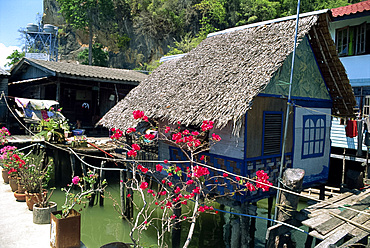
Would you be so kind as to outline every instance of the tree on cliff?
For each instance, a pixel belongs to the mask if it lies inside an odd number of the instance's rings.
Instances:
[[[114,9],[112,0],[98,0],[100,1],[92,0],[56,0],[60,6],[60,11],[68,24],[69,24],[74,28],[81,30],[88,30],[89,34],[89,65],[92,65],[92,52],[93,26],[99,23],[100,25],[114,17],[112,15]]]

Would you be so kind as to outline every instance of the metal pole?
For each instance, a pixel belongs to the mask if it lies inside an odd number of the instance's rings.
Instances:
[[[297,9],[296,25],[295,32],[294,44],[294,48],[292,56],[292,61],[290,77],[288,97],[286,115],[284,133],[282,148],[281,162],[280,166],[278,182],[278,188],[281,188],[281,184],[280,179],[282,178],[284,163],[284,159],[286,142],[287,136],[289,117],[290,108],[291,100],[291,92],[293,77],[294,67],[294,63],[296,50],[297,40],[298,30],[299,18],[300,4],[300,0],[298,0]],[[280,190],[278,189],[277,192],[276,196],[275,207],[274,220],[276,220],[277,216],[277,206],[279,202],[280,198]]]

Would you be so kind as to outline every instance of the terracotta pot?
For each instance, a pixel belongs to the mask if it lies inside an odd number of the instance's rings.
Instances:
[[[14,192],[14,195],[16,199],[16,201],[23,202],[27,201],[26,200],[26,194],[23,192],[19,192],[18,190]]]
[[[50,224],[50,220],[51,212],[53,212],[57,211],[57,203],[53,202],[49,201],[51,202],[48,202],[48,207],[39,207],[39,204],[34,204],[33,209],[33,223],[38,224]]]
[[[14,193],[17,189],[18,191],[18,181],[17,177],[12,177],[8,176],[9,180],[9,184],[11,188],[11,189]]]
[[[57,218],[56,215],[62,215],[62,211],[51,212],[50,242],[50,246],[54,248],[70,247],[71,248],[76,247],[80,247],[80,236],[81,218],[80,213],[72,209],[69,215],[65,218]]]
[[[33,205],[40,202],[38,201],[41,201],[42,197],[41,193],[30,193],[26,191],[25,193],[26,195],[26,202],[29,209],[29,210],[33,211]]]
[[[8,171],[9,170],[3,169],[2,170],[2,177],[4,181],[4,183],[9,184]]]
[[[23,187],[25,186],[19,183],[18,184],[18,190],[16,190],[20,193],[25,193],[26,189]]]

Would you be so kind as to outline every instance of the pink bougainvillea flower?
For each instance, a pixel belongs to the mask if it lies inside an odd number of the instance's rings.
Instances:
[[[131,150],[127,152],[127,155],[130,157],[136,157],[137,155],[137,151],[133,150]]]
[[[133,115],[134,119],[139,119],[143,117],[144,117],[144,112],[139,110],[135,110],[137,111],[133,111]]]
[[[144,221],[144,224],[147,224],[147,221]]]
[[[242,180],[239,178],[241,177],[236,176],[235,179],[238,181]]]
[[[175,219],[176,217],[176,215],[174,213],[171,217],[171,219]]]
[[[164,160],[164,163],[167,164],[168,162],[168,160]]]
[[[182,190],[177,186],[175,190],[174,191],[176,194],[180,192]]]
[[[133,144],[131,145],[134,150],[139,151],[140,151],[141,148],[140,147],[138,144]]]
[[[142,182],[140,186],[141,189],[144,190],[148,187],[148,183],[146,182]]]
[[[188,216],[183,216],[184,221],[187,217]]]
[[[179,125],[181,125],[181,122],[179,121],[176,123]]]
[[[159,164],[156,165],[156,169],[159,173],[160,172],[163,170],[163,166]]]
[[[75,176],[74,178],[73,176],[72,183],[76,185],[79,183],[80,179],[78,176]]]
[[[204,160],[205,156],[203,154],[200,158],[200,160]]]
[[[148,168],[143,167],[141,170],[143,173],[147,173],[148,172]]]
[[[172,173],[168,173],[168,176],[173,176],[173,174]]]
[[[142,120],[143,118],[143,121],[148,122],[148,117],[147,116],[143,116]]]
[[[255,191],[256,190],[253,184],[249,182],[248,181],[245,185],[248,190],[251,191]]]
[[[152,189],[148,189],[147,192],[148,193],[152,194],[154,191]]]
[[[168,184],[171,188],[172,184],[173,186],[172,182],[168,182]]]
[[[194,184],[193,183],[194,181],[193,180],[189,180],[185,183],[188,185]]]
[[[199,132],[198,131],[194,131],[190,133],[194,136],[200,135],[199,134]]]
[[[206,131],[212,129],[213,127],[214,122],[213,121],[209,121],[205,120],[201,126],[202,131]]]
[[[127,132],[128,134],[134,132],[136,132],[136,129],[134,128],[129,128],[126,130],[126,134]]]
[[[165,178],[164,180],[163,178],[161,182],[163,183],[161,184],[163,184],[167,183],[166,182]]]
[[[123,180],[120,180],[120,183],[123,183]]]
[[[228,174],[227,173],[223,173],[223,177],[228,177]]]
[[[157,202],[155,202],[155,205],[159,205],[159,203]]]
[[[205,210],[206,209],[202,206],[198,208],[199,213],[200,212],[204,212]]]
[[[195,193],[200,194],[200,189],[201,188],[197,187],[195,189],[194,188],[192,192],[195,194]]]
[[[167,126],[165,129],[165,133],[169,133],[171,128]]]
[[[170,208],[172,207],[172,203],[168,201],[166,204],[167,207]]]
[[[183,131],[182,132],[183,135],[187,135],[190,134],[190,131],[186,129]]]
[[[131,194],[127,194],[127,198],[130,198],[131,196]]]

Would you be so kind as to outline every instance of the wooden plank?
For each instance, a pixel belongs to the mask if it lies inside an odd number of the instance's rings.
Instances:
[[[356,236],[344,243],[340,246],[337,248],[346,248],[350,247],[356,243],[367,237],[369,234],[366,232],[362,232],[362,233],[357,236]]]
[[[316,227],[316,230],[323,235],[325,235],[340,225],[346,222],[342,220],[337,218],[331,218],[331,219],[323,223]],[[366,198],[352,206],[351,208],[358,210],[365,210],[370,204],[370,196],[369,194]],[[351,209],[347,209],[342,212],[338,215],[347,219],[350,219],[354,217],[358,214],[358,212],[350,210]]]
[[[321,202],[310,206],[302,210],[303,211],[308,213],[309,214],[315,211],[324,207],[332,204],[342,200],[348,197],[353,196],[353,193],[349,192],[347,192],[337,196]]]
[[[328,220],[333,217],[332,216],[328,214],[330,213],[325,213],[319,216],[313,217],[315,218],[310,218],[306,220],[302,221],[302,224],[313,229],[317,226]]]
[[[356,236],[358,236],[365,232],[366,233],[369,235],[369,233],[362,229],[358,227],[355,227],[349,234],[355,237]],[[361,223],[365,226],[370,226],[370,220],[365,221],[367,222]]]
[[[334,244],[341,240],[343,238],[347,235],[348,231],[343,228],[332,234],[326,239],[319,243],[315,248],[327,248],[330,244]]]

